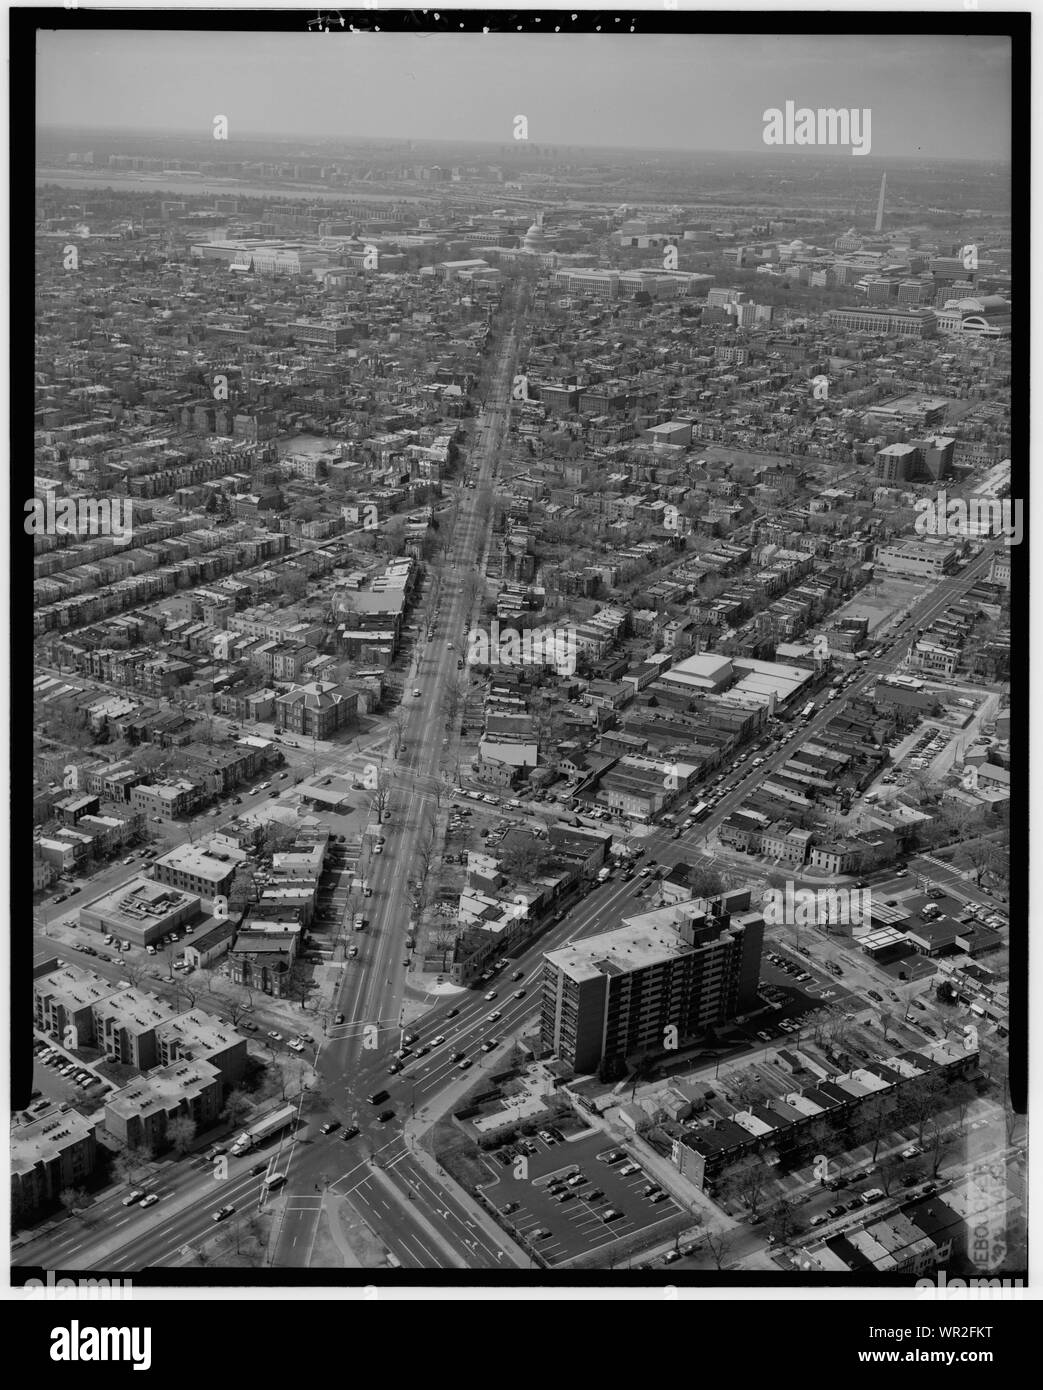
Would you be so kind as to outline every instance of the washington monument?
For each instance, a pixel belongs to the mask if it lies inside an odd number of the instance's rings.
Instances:
[[[886,172],[882,176],[878,201],[875,225],[875,232],[880,233],[883,229],[883,224],[886,189]]]

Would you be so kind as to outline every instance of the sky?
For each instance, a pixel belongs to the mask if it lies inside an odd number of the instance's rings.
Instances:
[[[872,112],[872,156],[998,160],[1010,158],[1009,40],[988,36],[589,35],[299,34],[60,30],[38,34],[37,117],[39,125],[210,132],[215,115],[227,115],[230,134],[319,135],[497,142],[512,140],[516,115],[527,117],[529,140],[537,144],[763,152],[764,110],[794,101],[798,107],[869,108]]]

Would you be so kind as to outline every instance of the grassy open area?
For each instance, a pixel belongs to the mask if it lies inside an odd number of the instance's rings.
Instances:
[[[452,1176],[470,1191],[476,1190],[478,1184],[488,1180],[489,1172],[475,1144],[461,1132],[451,1120],[442,1118],[422,1141],[423,1145]]]

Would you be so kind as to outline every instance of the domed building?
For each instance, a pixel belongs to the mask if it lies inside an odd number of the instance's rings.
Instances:
[[[547,249],[547,239],[542,226],[543,214],[539,213],[536,221],[528,228],[523,239],[520,251],[527,254],[544,254]]]

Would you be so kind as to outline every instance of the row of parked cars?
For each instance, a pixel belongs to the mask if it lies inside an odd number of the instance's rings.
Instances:
[[[83,1066],[70,1060],[65,1053],[38,1040],[34,1045],[34,1052],[38,1060],[44,1064],[53,1067],[57,1073],[86,1094],[95,1088],[100,1088],[99,1095],[113,1089],[111,1085]],[[52,1103],[45,1099],[32,1108],[41,1109]]]

